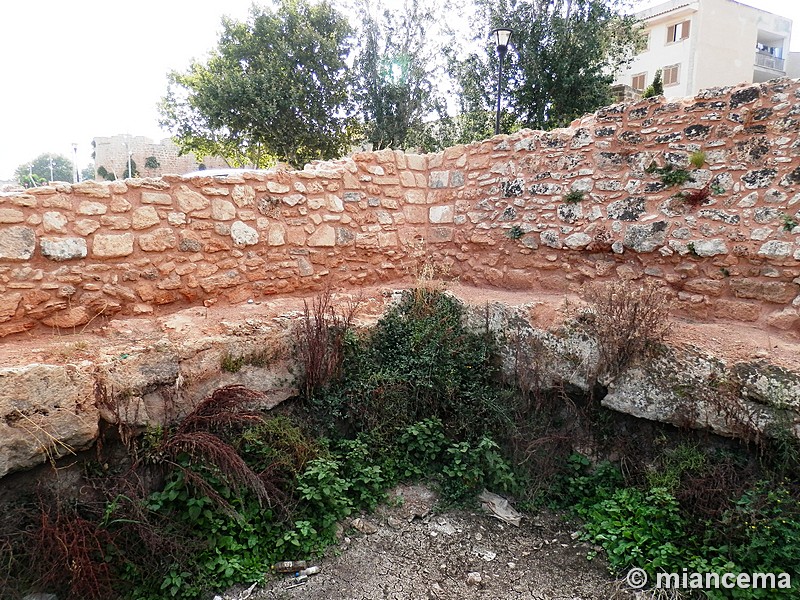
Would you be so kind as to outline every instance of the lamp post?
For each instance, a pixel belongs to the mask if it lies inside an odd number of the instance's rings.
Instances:
[[[77,159],[77,150],[78,146],[77,143],[72,143],[73,155],[73,183],[79,183],[79,173]]]
[[[507,52],[508,46],[513,30],[509,28],[497,28],[492,31],[492,35],[494,35],[499,59],[498,79],[497,90],[497,104],[494,135],[500,134],[501,91],[502,89],[502,80],[503,62]]]
[[[130,144],[126,136],[124,143],[126,149],[127,155],[127,164],[128,178],[132,178],[132,167],[131,163],[132,153],[132,149],[130,148]]]

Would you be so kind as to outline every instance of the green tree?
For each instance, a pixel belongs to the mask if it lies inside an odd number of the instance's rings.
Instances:
[[[444,99],[437,93],[434,82],[434,73],[437,67],[436,56],[441,52],[430,43],[431,35],[441,15],[437,15],[437,8],[431,5],[421,6],[419,0],[408,0],[401,9],[389,10],[381,4],[366,0],[358,0],[359,21],[361,25],[359,39],[363,40],[354,61],[355,78],[353,95],[364,122],[364,138],[374,149],[391,148],[403,148],[413,143],[419,145],[423,134],[425,118],[433,116],[443,117],[446,113]]]
[[[305,0],[280,0],[274,10],[252,7],[249,19],[244,23],[225,18],[218,45],[206,63],[193,62],[185,73],[174,71],[168,75],[168,90],[160,105],[161,124],[174,132],[175,140],[183,153],[194,152],[198,159],[214,155],[223,156],[231,165],[265,167],[280,159],[298,167],[310,160],[338,157],[349,145],[352,133],[349,111],[347,58],[350,48],[351,29],[345,18],[325,1],[313,5]]]
[[[657,69],[655,73],[653,81],[643,92],[642,97],[647,98],[656,96],[663,95],[662,69]]]
[[[71,160],[65,156],[51,153],[44,153],[35,158],[34,160],[20,165],[15,171],[14,175],[17,181],[22,185],[26,187],[45,184],[50,181],[60,181],[73,182],[73,164]]]
[[[501,130],[508,131],[519,128],[549,129],[566,125],[576,117],[610,103],[610,86],[615,72],[630,62],[643,43],[639,27],[631,17],[622,15],[622,0],[503,0],[497,1],[477,0],[476,30],[487,31],[500,26],[508,26],[514,30],[510,49],[504,65],[504,104],[508,113],[503,115]],[[473,114],[482,115],[492,112],[493,103],[496,99],[497,53],[492,40],[487,40],[482,51],[473,53],[465,59],[452,61],[451,72],[457,82],[462,108]],[[485,135],[485,116],[476,120],[475,138]]]

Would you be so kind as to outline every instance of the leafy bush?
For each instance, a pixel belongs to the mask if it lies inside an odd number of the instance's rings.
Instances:
[[[463,324],[464,310],[459,301],[437,290],[418,289],[413,292],[405,292],[399,302],[389,310],[370,332],[346,339],[342,378],[310,399],[314,412],[341,418],[345,430],[387,432],[402,428],[429,417],[440,418],[447,435],[478,438],[480,432],[502,431],[510,422],[510,413],[494,380],[495,340],[489,335],[472,332]]]
[[[692,173],[685,169],[677,167],[668,162],[665,166],[659,167],[654,161],[644,170],[648,173],[654,173],[660,175],[661,182],[667,187],[683,185],[685,183],[694,181],[694,177]]]
[[[402,462],[404,468],[402,474],[405,478],[417,478],[432,474],[438,466],[442,464],[448,444],[441,419],[435,417],[422,420],[407,427],[401,434],[399,438],[399,447],[405,451]]]
[[[565,472],[559,481],[554,482],[553,494],[560,507],[568,507],[573,508],[579,512],[602,501],[609,499],[613,494],[623,483],[623,478],[618,468],[608,461],[603,461],[593,467],[590,460],[581,454],[575,453],[568,457]]]
[[[645,491],[634,488],[621,488],[615,492],[611,498],[581,509],[580,514],[585,519],[584,538],[603,547],[611,568],[617,572],[632,567],[644,568],[652,577],[659,568],[669,572],[680,571],[682,555],[679,546],[683,540],[686,524],[679,511],[678,501],[664,488],[655,488]]]
[[[473,497],[484,488],[507,493],[514,491],[515,479],[512,468],[502,455],[499,447],[493,440],[484,436],[475,445],[465,441],[452,444],[446,451],[446,462],[442,469],[443,478],[442,489],[445,499],[455,502],[462,503]]]

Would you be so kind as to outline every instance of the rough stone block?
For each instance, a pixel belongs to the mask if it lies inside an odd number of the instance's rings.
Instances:
[[[190,189],[187,185],[181,185],[175,194],[180,212],[190,213],[207,209],[210,205],[210,201],[206,197],[199,193]]]
[[[82,195],[95,198],[111,198],[111,190],[108,184],[91,181],[84,181],[72,185],[72,192],[76,194]]]
[[[414,224],[426,223],[428,216],[425,206],[413,205],[405,205],[403,208],[403,212],[406,222]]]
[[[23,222],[25,220],[25,216],[23,212],[19,210],[6,208],[0,208],[0,223],[4,224],[19,223]]]
[[[127,256],[133,253],[134,247],[133,248],[134,236],[130,233],[116,235],[114,234],[98,234],[94,236],[92,247],[92,255],[101,258],[115,258]]]
[[[92,399],[94,395],[94,381],[90,373],[69,365],[60,366],[33,364],[21,367],[0,368],[0,478],[10,472],[35,466],[51,458],[57,458],[72,450],[86,449],[97,438],[99,426],[99,413]]]
[[[406,190],[403,195],[405,202],[409,204],[427,204],[427,196],[426,192],[422,190],[415,190]]]
[[[429,174],[428,186],[435,189],[448,187],[449,183],[450,171],[431,171]]]
[[[774,303],[787,304],[793,300],[800,292],[800,285],[785,282],[773,281],[764,281],[748,278],[731,278],[729,283],[734,295],[739,298],[755,299]]]
[[[269,192],[276,193],[285,193],[291,190],[290,186],[285,184],[274,181],[267,181],[267,188]]]
[[[232,190],[231,194],[231,198],[238,207],[243,208],[254,205],[255,201],[255,191],[252,186],[246,185],[235,185]]]
[[[236,207],[230,201],[218,199],[213,199],[211,202],[211,219],[222,221],[232,220],[236,218]]]
[[[430,230],[430,234],[429,241],[432,243],[440,243],[449,242],[453,240],[454,232],[454,228],[448,227],[438,226],[440,227],[432,227]]]
[[[446,223],[452,223],[454,219],[454,206],[433,206],[429,208],[429,214],[430,222],[435,224]]]
[[[40,241],[40,250],[43,257],[56,261],[61,261],[84,258],[87,256],[87,246],[85,238],[63,238],[59,239],[49,238],[42,238]]]
[[[309,246],[322,247],[331,247],[335,246],[336,240],[336,232],[334,227],[328,224],[324,224],[317,228],[309,237],[307,242]]]
[[[27,260],[32,257],[35,249],[36,242],[36,238],[34,230],[28,227],[20,226],[14,226],[0,229],[0,259],[15,260]]]
[[[728,249],[724,240],[720,239],[704,239],[700,240],[695,240],[691,242],[695,254],[701,257],[709,257],[728,253]]]
[[[774,240],[766,242],[762,245],[758,252],[758,255],[776,259],[782,259],[790,257],[793,254],[795,247],[794,243]]]
[[[68,218],[61,213],[54,211],[49,211],[42,214],[42,224],[45,232],[50,233],[50,232],[61,233],[65,233],[65,228],[68,223]]]
[[[142,191],[141,196],[142,204],[153,204],[165,206],[172,206],[172,199],[171,195],[167,193],[146,191]]]
[[[84,201],[79,204],[77,214],[91,216],[98,215],[102,215],[106,214],[108,207],[104,204],[96,202]]]
[[[159,228],[150,233],[140,235],[138,241],[140,247],[143,251],[154,252],[163,252],[166,250],[174,248],[178,245],[178,239],[173,229],[169,228]]]
[[[157,225],[160,221],[159,215],[154,207],[150,206],[143,206],[145,207],[140,207],[134,210],[132,216],[132,222],[131,222],[133,229],[138,230],[145,229]]]
[[[574,250],[582,248],[586,246],[592,242],[592,237],[587,234],[580,232],[567,236],[564,240],[564,244],[569,248]]]
[[[417,154],[406,154],[406,163],[408,168],[412,170],[421,171],[426,169],[426,156]]]
[[[257,230],[244,223],[241,221],[235,221],[230,228],[230,234],[233,240],[234,244],[238,247],[248,246],[257,244],[259,240],[259,235]]]
[[[80,219],[75,222],[74,227],[74,231],[78,234],[83,236],[87,236],[94,232],[101,227],[100,223],[94,220],[88,219]]]
[[[629,248],[637,252],[652,252],[664,244],[666,237],[668,224],[664,220],[643,225],[631,225],[627,228],[623,242],[624,246]]]
[[[267,240],[268,246],[281,246],[285,244],[286,229],[284,224],[275,222],[277,223],[271,223],[268,228]]]

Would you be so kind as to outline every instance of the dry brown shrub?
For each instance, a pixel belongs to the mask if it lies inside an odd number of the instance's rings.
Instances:
[[[585,287],[583,298],[588,304],[587,308],[573,315],[584,331],[596,341],[599,357],[595,376],[602,384],[610,381],[635,362],[645,361],[652,357],[667,337],[671,327],[669,316],[671,300],[664,286],[649,282],[639,285],[625,280],[594,284]]]
[[[37,530],[33,533],[36,562],[41,571],[39,584],[46,588],[66,591],[67,599],[96,600],[113,597],[115,579],[109,558],[114,551],[115,541],[112,535],[97,524],[82,517],[75,509],[63,506],[57,501],[49,506],[42,500]]]
[[[314,392],[320,389],[340,374],[344,350],[344,337],[348,329],[352,327],[353,321],[361,304],[360,298],[347,302],[342,310],[337,310],[329,287],[312,300],[311,308],[304,299],[304,314],[295,331],[295,349],[302,372],[301,381],[301,391],[306,399],[310,398]]]
[[[179,457],[187,454],[191,465],[213,465],[232,488],[240,492],[247,490],[252,491],[258,500],[272,504],[268,483],[252,470],[232,446],[220,435],[233,426],[262,422],[262,418],[258,413],[248,410],[246,406],[263,398],[263,394],[238,385],[229,385],[216,390],[181,421],[176,430],[165,437],[151,456],[164,463],[182,471],[187,480],[225,508],[230,509],[229,504],[198,474],[180,463]]]

